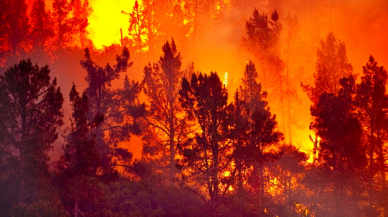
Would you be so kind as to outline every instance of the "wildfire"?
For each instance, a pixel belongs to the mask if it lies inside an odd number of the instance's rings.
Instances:
[[[223,83],[225,86],[226,87],[227,87],[228,81],[228,72],[225,72],[224,77],[224,79]]]
[[[93,11],[89,17],[89,21],[90,25],[86,28],[90,33],[88,37],[92,40],[95,46],[99,49],[103,48],[103,46],[108,46],[114,43],[118,43],[121,37],[120,32],[120,27],[123,33],[123,37],[128,36],[128,25],[129,27],[128,16],[122,15],[121,11],[124,10],[127,12],[131,12],[134,5],[135,0],[130,0],[126,1],[118,0],[109,1],[99,0],[91,0],[90,4],[93,6]]]

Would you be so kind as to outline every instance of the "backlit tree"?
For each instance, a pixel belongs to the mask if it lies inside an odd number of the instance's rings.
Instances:
[[[229,107],[227,103],[228,94],[226,89],[223,85],[216,73],[211,72],[210,75],[202,74],[193,74],[190,83],[185,77],[182,82],[182,88],[179,93],[182,106],[191,117],[197,122],[200,127],[200,131],[196,133],[194,139],[180,145],[180,154],[184,157],[178,163],[180,167],[188,169],[182,174],[182,178],[187,187],[198,194],[207,204],[212,215],[216,214],[222,200],[228,195],[232,182],[226,174],[231,172],[232,154],[232,147],[226,136],[228,129],[228,111]]]
[[[177,171],[175,167],[175,157],[177,150],[177,144],[183,142],[186,138],[188,127],[185,116],[179,103],[179,90],[182,79],[188,74],[186,70],[181,69],[182,59],[180,54],[177,50],[174,40],[172,40],[171,45],[168,41],[162,46],[163,53],[158,63],[150,64],[144,68],[144,79],[145,87],[144,91],[150,102],[149,114],[147,120],[151,127],[155,131],[162,131],[159,135],[162,144],[157,144],[161,152],[167,151],[166,157],[168,157],[169,179],[170,185]]]
[[[21,61],[10,68],[0,77],[0,124],[1,128],[0,133],[0,156],[2,173],[1,182],[2,199],[5,203],[3,208],[9,209],[15,204],[19,202],[30,203],[35,200],[44,199],[48,200],[48,194],[51,194],[48,181],[48,164],[49,157],[47,153],[52,147],[52,143],[57,139],[59,128],[62,124],[62,109],[63,97],[55,79],[51,80],[50,75],[50,70],[47,65],[41,68],[37,65],[33,65],[30,59]]]

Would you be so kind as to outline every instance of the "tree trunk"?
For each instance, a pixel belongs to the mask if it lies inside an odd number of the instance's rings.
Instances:
[[[175,156],[175,149],[174,140],[175,132],[173,120],[173,118],[171,115],[170,120],[170,124],[169,122],[170,128],[170,136],[169,140],[170,152],[169,169],[169,182],[170,186],[173,186],[173,179],[175,175],[175,160],[174,162]],[[173,111],[172,108],[171,111]]]
[[[263,203],[265,191],[264,190],[264,167],[262,166],[260,166],[259,170],[260,184],[259,201],[259,216],[264,216],[264,207]]]
[[[372,210],[374,205],[373,202],[373,190],[372,186],[374,173],[374,164],[373,160],[374,148],[374,143],[373,138],[374,130],[372,126],[370,126],[371,131],[370,138],[370,148],[369,152],[370,160],[369,170],[370,174],[368,186],[369,192],[369,206]]]

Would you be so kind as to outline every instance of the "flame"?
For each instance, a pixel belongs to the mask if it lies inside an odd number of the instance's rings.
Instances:
[[[227,87],[228,81],[228,72],[225,72],[224,76],[224,80],[223,83],[225,87]]]
[[[130,0],[126,1],[118,0],[109,1],[99,0],[91,0],[89,4],[93,7],[93,11],[89,17],[89,21],[90,25],[86,28],[90,33],[88,37],[92,40],[97,49],[101,49],[105,46],[109,46],[113,43],[119,43],[121,38],[120,29],[121,28],[123,33],[123,37],[128,35],[129,20],[129,16],[121,13],[122,9],[129,14],[131,12],[134,5],[135,0]]]

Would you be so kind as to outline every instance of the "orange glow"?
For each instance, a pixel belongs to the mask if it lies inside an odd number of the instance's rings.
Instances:
[[[228,81],[228,72],[225,72],[224,77],[224,79],[223,83],[225,86],[226,87],[227,87]]]
[[[121,38],[120,32],[120,28],[122,29],[123,37],[128,36],[129,16],[121,13],[122,9],[123,10],[128,13],[131,12],[135,1],[133,0],[124,1],[120,0],[107,1],[101,0],[91,0],[89,4],[93,7],[93,11],[89,17],[89,21],[90,25],[86,29],[90,32],[89,37],[97,48],[102,50],[103,46],[108,46],[114,43],[119,43]]]

